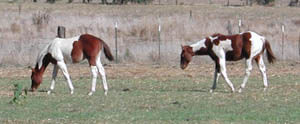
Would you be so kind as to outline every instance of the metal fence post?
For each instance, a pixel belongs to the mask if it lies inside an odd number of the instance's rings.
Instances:
[[[118,29],[118,25],[116,21],[115,23],[115,44],[116,52],[115,50],[116,61],[116,65],[118,62],[118,50],[117,37]]]
[[[65,27],[61,26],[58,26],[57,31],[57,37],[61,38],[65,38],[66,37],[65,34],[65,29],[66,31]]]
[[[285,41],[284,36],[285,28],[283,24],[282,27],[282,59],[285,60],[284,55],[284,39]]]
[[[239,29],[239,33],[241,33],[241,28],[242,22],[240,18],[239,20],[239,24],[238,25]]]
[[[159,40],[158,48],[158,52],[159,56],[158,54],[158,58],[160,61],[160,53],[161,55],[160,50],[161,41],[160,37],[161,29],[161,25],[159,23],[158,32],[158,42]]]
[[[299,35],[299,39],[298,44],[299,54],[299,58],[300,56],[300,32]]]

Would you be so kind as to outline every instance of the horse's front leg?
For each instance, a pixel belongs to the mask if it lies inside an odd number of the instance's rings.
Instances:
[[[224,58],[220,58],[219,61],[221,73],[223,77],[227,83],[229,87],[230,87],[232,92],[236,92],[235,91],[234,87],[232,83],[229,79],[227,75],[226,68],[226,61],[225,56]]]
[[[217,61],[215,62],[216,64],[214,76],[214,79],[212,87],[210,91],[212,93],[216,88],[216,86],[218,82],[220,74],[220,66],[218,62]]]
[[[57,64],[62,71],[63,74],[67,81],[71,94],[73,94],[74,90],[74,88],[70,78],[69,73],[68,73],[66,64],[62,61],[58,61]]]
[[[59,65],[55,64],[53,69],[52,78],[50,89],[47,93],[50,94],[52,94],[50,93],[54,90],[55,84],[56,79],[58,71],[58,66]]]

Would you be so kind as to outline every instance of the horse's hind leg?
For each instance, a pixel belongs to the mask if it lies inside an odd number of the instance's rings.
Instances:
[[[266,68],[264,63],[263,60],[262,55],[261,55],[256,58],[255,59],[259,68],[263,79],[264,87],[264,91],[265,91],[268,85],[266,72]]]
[[[66,65],[63,61],[59,61],[58,63],[57,61],[57,64],[60,68],[61,69],[63,74],[67,81],[69,88],[71,92],[72,95],[74,91],[74,88],[71,81],[69,74],[67,70],[67,66]]]
[[[248,58],[247,60],[246,58],[246,63],[245,76],[243,80],[243,82],[241,86],[240,87],[239,92],[242,92],[242,89],[245,88],[246,84],[251,73],[252,67],[252,58]]]
[[[104,90],[105,95],[107,95],[108,90],[108,86],[107,85],[105,71],[101,63],[100,58],[100,57],[97,59],[97,63],[96,63],[98,70],[102,77],[103,88]]]
[[[97,70],[98,70],[96,66],[91,65],[90,70],[91,68],[92,78],[92,85],[90,93],[87,95],[91,96],[96,90],[96,86],[97,74]]]
[[[52,91],[54,90],[56,77],[57,77],[58,70],[58,66],[59,65],[55,64],[53,69],[52,78],[50,89],[50,90],[46,93],[51,94]]]

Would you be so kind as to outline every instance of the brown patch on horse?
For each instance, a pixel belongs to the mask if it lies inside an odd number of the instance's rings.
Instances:
[[[102,46],[102,40],[101,40],[98,38],[94,36],[87,34],[83,34],[85,35],[81,35],[78,41],[81,44],[82,48],[83,55],[87,58],[90,65],[91,66],[96,66],[96,60],[100,50],[101,50],[101,47],[99,46]]]
[[[37,89],[41,83],[43,78],[43,74],[45,70],[50,62],[54,64],[57,64],[57,61],[52,57],[53,56],[49,53],[45,55],[43,59],[43,63],[40,69],[39,70],[39,66],[37,63],[34,69],[32,69],[31,80],[32,78],[32,83],[31,88],[33,91]]]
[[[73,43],[73,48],[71,53],[72,61],[73,63],[77,63],[81,61],[83,58],[84,60],[83,56],[83,52],[82,48],[83,50],[82,42],[76,41]]]
[[[238,35],[240,34],[236,35],[231,35],[226,38],[229,39],[231,42],[232,51],[230,51],[226,52],[226,60],[233,61],[239,60],[245,57],[242,53],[243,49],[242,50],[243,46],[243,39],[242,35]]]

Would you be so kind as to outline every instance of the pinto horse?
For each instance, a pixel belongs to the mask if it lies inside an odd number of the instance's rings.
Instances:
[[[77,63],[87,58],[92,74],[92,86],[91,90],[88,95],[92,95],[96,90],[96,86],[97,72],[101,74],[103,81],[102,80],[105,95],[107,95],[108,88],[106,80],[105,72],[100,60],[101,52],[102,48],[104,49],[104,53],[107,59],[111,61],[114,59],[111,53],[110,49],[106,43],[101,39],[89,34],[85,34],[78,36],[64,39],[62,38],[56,38],[51,42],[39,53],[35,67],[36,68],[32,68],[32,73],[31,77],[32,83],[31,87],[32,91],[36,90],[42,82],[43,74],[49,63],[55,64],[54,65],[51,84],[50,89],[47,94],[50,94],[54,90],[57,73],[60,68],[63,74],[67,81],[71,94],[73,94],[74,88],[69,75],[65,62]]]
[[[240,87],[239,92],[242,92],[242,90],[245,86],[250,75],[252,68],[252,62],[254,58],[260,70],[261,74],[263,78],[264,88],[264,92],[268,85],[266,73],[266,69],[265,65],[263,61],[263,54],[266,48],[267,56],[269,63],[273,63],[276,58],[273,53],[269,42],[264,38],[266,37],[261,36],[254,32],[249,31],[242,33],[233,35],[229,35],[215,34],[197,42],[191,45],[182,46],[181,59],[181,68],[184,69],[186,68],[192,59],[193,56],[198,55],[209,55],[211,59],[215,62],[215,68],[214,79],[212,87],[210,91],[211,92],[216,89],[216,86],[221,73],[233,93],[235,91],[234,87],[232,83],[229,79],[226,72],[226,61],[236,61],[240,60],[244,58],[246,59],[246,63],[245,76],[242,84]]]

